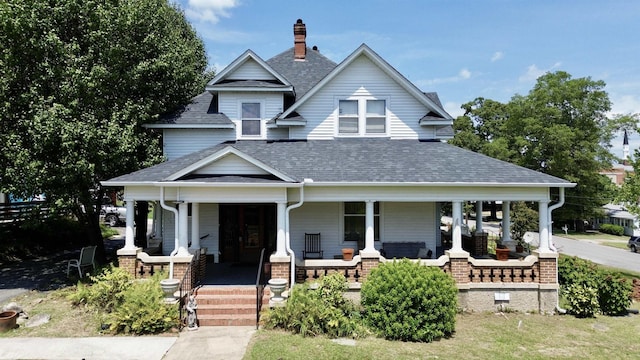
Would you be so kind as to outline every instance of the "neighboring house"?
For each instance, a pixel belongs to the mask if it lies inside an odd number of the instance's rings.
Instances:
[[[556,254],[549,247],[551,211],[562,204],[565,189],[576,184],[446,144],[453,135],[452,118],[444,109],[436,93],[423,92],[364,43],[338,65],[306,44],[306,28],[300,19],[294,26],[294,47],[266,61],[249,49],[209,81],[205,91],[181,111],[147,127],[162,131],[167,162],[103,182],[107,186],[123,187],[128,209],[126,246],[118,252],[121,265],[134,272],[161,257],[149,257],[133,245],[133,202],[140,200],[162,203],[162,235],[164,255],[175,253],[174,262],[191,261],[191,254],[203,246],[216,262],[257,263],[262,248],[267,248],[273,277],[284,278],[290,283],[310,278],[325,271],[340,271],[348,275],[351,287],[357,289],[372,268],[387,260],[379,253],[384,247],[386,256],[433,257],[421,263],[452,273],[461,291],[461,306],[472,309],[495,309],[496,304],[529,310],[553,311],[557,303]],[[541,242],[538,255],[517,254],[511,261],[497,261],[486,255],[486,236],[480,250],[463,248],[461,232],[463,202],[503,201],[505,242],[509,241],[509,201],[524,201],[539,203]],[[306,233],[321,233],[322,259],[303,259]],[[452,230],[446,240],[440,229],[442,204],[452,204]],[[342,260],[341,249],[352,248],[357,253],[353,260]],[[562,201],[551,206],[550,188],[558,188]]]
[[[592,219],[593,226],[597,229],[603,224],[611,224],[623,226],[625,235],[634,236],[640,236],[640,222],[637,216],[627,211],[624,204],[607,204],[602,207],[604,216],[600,218]],[[633,166],[629,165],[629,145],[627,133],[625,129],[623,140],[623,156],[621,164],[616,164],[610,168],[599,173],[606,176],[617,186],[621,186],[624,182],[628,174],[634,172]]]

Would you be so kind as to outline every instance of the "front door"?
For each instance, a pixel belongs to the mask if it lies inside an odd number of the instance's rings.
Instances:
[[[248,263],[258,263],[262,248],[266,248],[266,254],[270,254],[275,245],[276,227],[276,209],[275,204],[221,204],[219,209],[220,217],[221,262]]]

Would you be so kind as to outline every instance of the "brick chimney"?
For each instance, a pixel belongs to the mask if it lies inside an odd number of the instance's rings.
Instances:
[[[305,60],[306,54],[306,26],[303,22],[302,19],[298,19],[294,25],[294,60]]]

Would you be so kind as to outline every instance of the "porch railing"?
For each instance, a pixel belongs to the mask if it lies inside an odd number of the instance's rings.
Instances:
[[[266,281],[265,280],[264,258],[265,248],[262,248],[257,272],[256,283],[256,330],[259,327],[260,313],[261,312],[264,293],[264,289]]]

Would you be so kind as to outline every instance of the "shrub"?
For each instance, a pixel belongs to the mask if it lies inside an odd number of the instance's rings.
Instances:
[[[362,288],[361,295],[366,319],[370,326],[380,332],[385,338],[393,340],[429,342],[435,339],[450,336],[455,329],[455,319],[457,311],[457,300],[458,290],[452,277],[439,269],[423,266],[406,259],[385,263],[372,270]]]
[[[619,225],[609,224],[601,224],[599,230],[604,233],[620,236],[624,235],[624,229],[623,227]]]
[[[583,284],[576,283],[566,286],[565,295],[570,307],[570,313],[576,315],[574,316],[582,318],[589,317],[594,317],[599,310],[598,299],[598,292],[597,288],[586,286]]]
[[[355,305],[342,295],[347,288],[347,284],[343,274],[335,273],[321,278],[317,288],[312,290],[308,284],[300,285],[294,288],[285,306],[272,308],[263,317],[264,325],[268,328],[280,328],[306,336],[314,336],[322,334],[332,337],[348,337],[357,338],[367,332],[362,324],[360,315]]]
[[[90,277],[92,284],[86,285],[78,281],[77,291],[68,297],[74,304],[86,304],[101,309],[106,312],[110,312],[122,303],[127,290],[131,285],[132,277],[129,273],[122,269],[112,265],[109,267],[105,267],[99,275]]]
[[[121,333],[141,335],[142,334],[153,334],[167,331],[179,325],[179,319],[178,308],[174,305],[164,303],[164,294],[159,283],[160,279],[160,275],[156,274],[152,279],[134,283],[124,294],[122,303],[118,306],[106,317],[106,321],[109,325],[109,330],[114,333]]]
[[[85,304],[99,310],[112,333],[151,334],[166,331],[178,325],[178,311],[177,306],[164,304],[164,294],[160,286],[160,279],[164,278],[164,273],[157,273],[150,279],[134,282],[130,274],[119,268],[112,266],[103,269],[99,275],[90,277],[92,284],[78,283],[76,292],[69,295],[69,300],[76,305]]]
[[[569,305],[570,312],[580,317],[589,317],[599,310],[606,315],[623,315],[627,313],[627,308],[631,304],[632,284],[627,280],[622,278],[619,273],[602,270],[593,262],[579,258],[561,256],[558,263],[558,275],[562,293]],[[592,308],[591,290],[595,291],[596,307]]]
[[[627,309],[632,301],[632,295],[633,286],[631,282],[627,279],[622,278],[619,274],[612,272],[603,272],[602,280],[598,289],[598,297],[600,309],[603,314],[617,316],[628,314]]]

